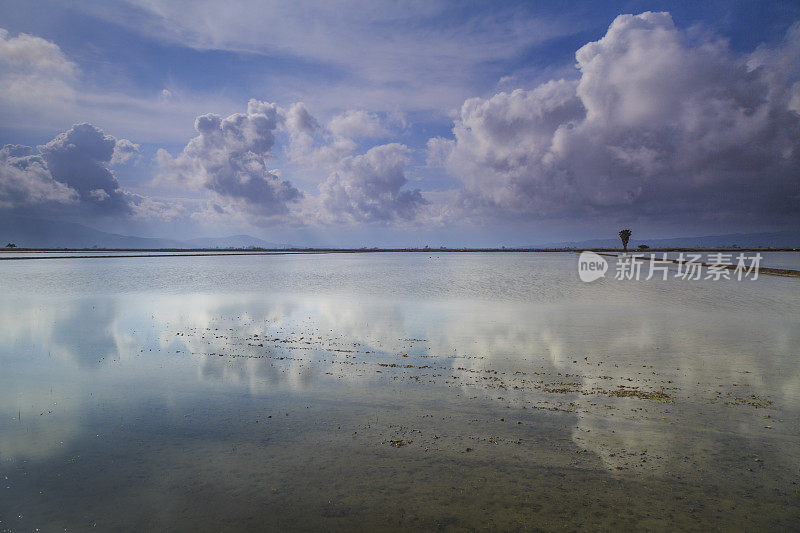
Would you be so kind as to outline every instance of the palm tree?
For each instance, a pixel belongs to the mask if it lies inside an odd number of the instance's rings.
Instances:
[[[633,232],[629,229],[624,229],[619,232],[619,236],[621,239],[623,245],[624,251],[624,253],[627,253],[627,246],[630,238]]]

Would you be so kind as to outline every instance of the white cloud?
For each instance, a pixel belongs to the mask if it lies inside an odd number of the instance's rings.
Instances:
[[[57,45],[38,37],[22,33],[15,37],[9,37],[9,33],[5,29],[0,29],[0,57],[6,70],[4,75],[22,74],[56,76],[68,78],[73,77],[76,72],[76,66],[67,59]]]
[[[303,103],[297,103],[292,105],[286,113],[286,129],[290,135],[290,144],[287,152],[291,160],[303,168],[325,171],[335,168],[343,158],[354,153],[358,147],[357,141],[392,135],[384,125],[379,115],[361,110],[348,110],[335,116],[323,127],[309,112]],[[403,118],[392,115],[392,121],[397,122]]]
[[[159,179],[164,183],[171,183],[198,189],[206,189],[219,198],[220,202],[234,202],[255,215],[268,217],[287,213],[289,204],[299,200],[304,195],[288,181],[283,180],[279,172],[268,168],[267,162],[275,142],[275,131],[285,119],[284,111],[275,104],[250,99],[246,113],[236,113],[225,118],[212,114],[198,116],[195,121],[195,128],[199,135],[190,140],[181,153],[173,159],[165,150],[159,150],[157,160],[161,168]]]
[[[140,146],[126,139],[118,139],[115,144],[113,153],[110,162],[112,165],[117,164],[123,164],[132,160],[136,160],[140,154]]]
[[[67,204],[77,202],[78,198],[77,192],[68,186],[53,179],[41,156],[35,155],[31,147],[16,145],[6,145],[0,151],[0,207],[5,209],[22,208],[45,204]]]
[[[75,97],[74,83],[78,73],[77,66],[67,58],[56,44],[41,38],[23,33],[12,38],[7,31],[0,27],[0,109],[9,114],[17,115],[39,110],[43,107],[52,110],[70,103]]]
[[[324,138],[326,133],[315,118],[311,115],[304,103],[300,102],[291,105],[286,113],[285,127],[290,137],[290,142],[287,152],[290,159],[301,166],[307,168],[324,168],[332,162],[338,161],[343,155],[350,153],[356,149],[356,144],[350,139],[340,137],[332,140]]]
[[[405,168],[409,162],[409,149],[401,144],[394,143],[374,147],[361,155],[346,157],[340,163],[338,169],[330,174],[325,182],[320,185],[320,203],[323,209],[322,216],[330,220],[386,223],[397,220],[409,220],[415,217],[420,207],[428,203],[419,190],[401,190],[406,184]]]
[[[604,37],[581,48],[576,54],[580,79],[549,81],[530,91],[521,90],[465,101],[453,129],[455,140],[433,139],[429,143],[429,162],[440,162],[465,185],[460,200],[463,212],[540,218],[610,213],[609,209],[669,216],[685,214],[702,217],[705,209],[730,217],[745,217],[756,211],[781,216],[796,216],[799,211],[800,119],[793,109],[794,88],[800,69],[790,61],[800,50],[800,32],[794,27],[779,50],[762,49],[749,58],[735,56],[723,41],[690,42],[666,12],[617,16]]]
[[[162,199],[134,194],[126,193],[127,198],[131,209],[133,218],[146,221],[172,221],[178,219],[183,219],[189,216],[190,211],[179,201],[175,199]]]
[[[309,112],[304,103],[298,102],[291,105],[286,113],[286,123],[287,129],[291,132],[304,132],[309,133],[313,132],[319,128],[319,125],[317,121]]]
[[[370,113],[363,110],[349,110],[335,117],[328,123],[328,129],[336,136],[348,138],[367,138],[382,137],[389,134],[388,130],[383,127],[379,118],[376,114]]]

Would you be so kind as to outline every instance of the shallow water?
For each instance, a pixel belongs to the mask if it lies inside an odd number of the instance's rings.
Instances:
[[[0,331],[5,341],[0,351],[0,530],[119,528],[209,530],[271,527],[313,529],[391,528],[502,529],[795,529],[799,527],[800,439],[800,280],[761,275],[757,281],[578,281],[576,254],[390,254],[80,259],[0,263]]]

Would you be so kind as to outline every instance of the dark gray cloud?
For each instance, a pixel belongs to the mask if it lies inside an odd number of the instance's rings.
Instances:
[[[138,146],[125,139],[116,140],[89,123],[75,125],[46,144],[38,146],[36,152],[32,147],[17,145],[6,145],[0,152],[0,207],[9,210],[37,214],[58,212],[62,214],[125,216],[135,214],[137,205],[142,204],[144,199],[123,190],[113,172],[106,166],[115,160],[124,161],[131,159],[138,153]]]
[[[115,138],[105,134],[90,123],[75,124],[69,131],[60,134],[48,143],[37,147],[54,180],[67,186],[76,191],[84,207],[89,210],[109,214],[131,214],[131,208],[126,194],[121,188],[115,175],[107,166],[112,160],[117,142]]]
[[[325,182],[320,185],[322,216],[332,220],[349,220],[373,222],[387,222],[399,219],[409,220],[415,217],[420,207],[428,203],[422,195],[419,189],[409,190],[400,190],[406,185],[405,168],[409,161],[409,149],[402,144],[392,143],[371,148],[365,154],[345,157],[340,161],[338,169],[330,174]]]
[[[165,151],[160,149],[157,157],[161,168],[160,179],[165,182],[196,188],[205,188],[215,193],[219,201],[225,203],[232,202],[255,214],[266,216],[278,215],[287,212],[289,204],[302,198],[303,194],[288,181],[283,179],[278,171],[269,169],[267,163],[275,142],[275,131],[285,120],[285,113],[275,104],[250,100],[246,113],[237,113],[224,118],[214,114],[208,114],[196,117],[195,128],[199,135],[190,140],[180,154],[174,158]],[[300,126],[308,125],[308,119],[301,116],[297,119]]]
[[[779,48],[762,48],[745,57],[734,55],[723,40],[694,41],[675,27],[669,13],[648,13],[618,16],[601,40],[584,45],[576,54],[579,79],[550,81],[532,90],[521,90],[465,101],[454,126],[454,141],[439,138],[429,141],[429,153],[465,184],[460,199],[461,213],[540,218],[621,212],[666,216],[762,217],[798,218],[800,209],[800,27],[794,25]]]

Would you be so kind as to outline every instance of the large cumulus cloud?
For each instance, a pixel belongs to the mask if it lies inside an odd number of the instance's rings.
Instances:
[[[323,126],[313,117],[301,102],[292,105],[286,113],[285,127],[289,134],[290,142],[287,152],[293,162],[315,174],[328,175],[318,187],[320,194],[308,200],[302,208],[302,218],[307,222],[324,223],[373,223],[382,224],[420,219],[421,207],[430,204],[419,189],[404,189],[407,184],[406,169],[410,162],[412,151],[404,144],[392,143],[373,146],[362,153],[357,152],[366,142],[392,135],[385,117],[361,110],[347,110],[334,116]]]
[[[284,111],[275,104],[250,100],[246,113],[239,113],[223,118],[215,114],[208,114],[197,117],[194,127],[199,134],[191,140],[177,157],[171,157],[165,150],[159,150],[157,157],[162,170],[159,178],[164,182],[169,182],[194,188],[203,188],[212,192],[219,204],[225,204],[237,209],[244,209],[260,216],[272,216],[286,213],[290,204],[302,198],[302,193],[290,182],[283,179],[278,171],[270,170],[267,164],[275,141],[275,131],[286,119]],[[302,116],[296,119],[302,125]]]
[[[408,182],[405,172],[410,160],[410,148],[396,143],[375,146],[359,154],[356,140],[389,134],[377,115],[351,109],[335,116],[324,127],[300,101],[284,109],[276,104],[250,100],[246,113],[235,114],[225,118],[212,114],[198,116],[194,125],[198,133],[175,158],[162,149],[156,156],[161,169],[160,183],[210,191],[210,199],[205,208],[196,214],[196,218],[207,221],[241,220],[248,217],[251,223],[302,225],[372,222],[380,224],[415,219],[421,206],[428,204],[420,191],[404,189]],[[276,147],[277,136],[282,132],[290,141],[285,148],[290,160],[313,176],[323,175],[318,195],[306,196],[291,181],[283,179],[281,171],[267,166]]]
[[[113,158],[117,142],[116,138],[105,134],[90,123],[76,124],[68,131],[60,134],[48,143],[37,147],[55,181],[66,185],[75,191],[84,205],[90,209],[117,214],[120,213],[129,214],[131,210],[126,192],[122,190],[115,175],[107,166]],[[122,141],[127,148],[131,141]]]
[[[121,216],[135,215],[139,206],[147,203],[140,197],[122,189],[114,173],[108,166],[113,161],[126,161],[137,155],[140,147],[125,139],[118,140],[90,124],[84,123],[74,126],[45,144],[37,147],[37,151],[30,147],[17,145],[6,145],[0,152],[0,206],[10,210],[23,211],[33,214],[56,210],[60,213],[74,213],[94,215]]]
[[[330,126],[338,117],[334,117],[327,127],[322,127],[317,119],[313,117],[302,102],[291,104],[286,113],[285,126],[290,138],[290,142],[287,151],[290,160],[304,168],[322,169],[338,161],[343,157],[357,149],[357,145],[353,139],[347,136],[332,133]]]
[[[584,46],[576,52],[579,79],[550,81],[532,90],[521,90],[465,101],[454,126],[454,140],[438,138],[429,141],[429,153],[464,183],[460,203],[466,212],[538,218],[614,212],[671,216],[709,212],[722,217],[773,216],[777,218],[796,218],[800,212],[800,116],[797,111],[800,100],[800,28],[793,26],[780,48],[761,48],[747,57],[735,56],[723,40],[692,40],[675,26],[669,13],[649,13],[617,16],[602,39]]]
[[[396,220],[409,220],[415,217],[420,207],[427,203],[419,189],[409,190],[401,190],[406,184],[405,168],[409,162],[409,149],[401,144],[394,143],[374,147],[361,155],[345,157],[339,164],[339,168],[330,174],[324,183],[320,185],[320,198],[324,216],[331,219],[373,222],[388,222]]]
[[[310,114],[303,103],[297,103],[292,105],[286,114],[286,128],[290,135],[290,143],[288,154],[291,160],[303,167],[318,170],[329,170],[337,165],[343,158],[351,155],[358,150],[360,141],[374,140],[383,137],[389,137],[392,133],[378,114],[359,110],[347,110],[332,117],[326,124],[322,125]]]

